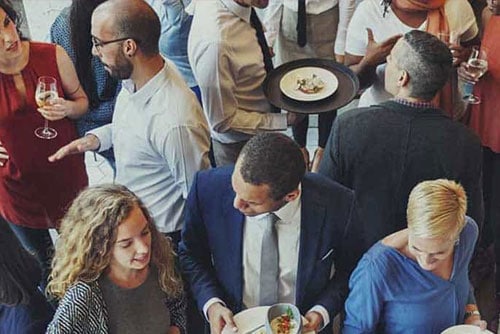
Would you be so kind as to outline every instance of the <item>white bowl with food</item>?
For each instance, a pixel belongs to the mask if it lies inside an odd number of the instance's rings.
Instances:
[[[267,315],[266,326],[266,330],[268,334],[302,334],[302,318],[300,312],[296,306],[292,304],[284,303],[279,303],[271,306],[268,310]]]

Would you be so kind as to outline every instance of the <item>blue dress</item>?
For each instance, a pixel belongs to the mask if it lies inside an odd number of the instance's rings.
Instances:
[[[475,222],[467,216],[467,222],[460,235],[459,242],[455,247],[452,274],[449,280],[445,280],[428,271],[422,269],[417,262],[407,257],[394,248],[384,245],[379,241],[365,254],[352,274],[349,284],[350,292],[346,302],[346,318],[342,334],[365,333],[406,334],[438,334],[448,327],[463,323],[466,303],[475,303],[468,276],[468,266],[470,262],[478,235],[478,228]]]
[[[84,136],[86,132],[98,127],[111,123],[115,104],[116,98],[121,88],[121,84],[119,82],[113,99],[102,99],[97,107],[93,108],[89,108],[88,112],[76,120],[76,127],[79,137]],[[57,44],[65,49],[74,64],[76,63],[76,55],[71,42],[70,13],[70,8],[66,6],[55,20],[50,29],[50,41]],[[97,92],[100,98],[103,96],[106,86],[107,81],[111,80],[103,65],[97,57],[92,56],[92,67],[97,87]],[[114,169],[114,158],[112,149],[104,152],[98,152],[102,155],[109,161]]]

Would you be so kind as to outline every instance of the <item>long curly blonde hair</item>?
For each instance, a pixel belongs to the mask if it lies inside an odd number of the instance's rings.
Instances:
[[[175,254],[170,240],[162,235],[157,229],[150,215],[144,205],[136,195],[125,187],[120,185],[109,184],[90,187],[80,193],[70,207],[62,220],[59,239],[57,243],[47,290],[50,295],[58,299],[62,298],[68,289],[79,281],[89,283],[97,280],[109,265],[112,256],[111,251],[116,240],[117,230],[120,223],[126,219],[135,206],[139,207],[147,219],[151,235],[151,263],[158,271],[159,283],[161,288],[168,296],[175,297],[182,293],[182,281],[179,274],[175,268]]]

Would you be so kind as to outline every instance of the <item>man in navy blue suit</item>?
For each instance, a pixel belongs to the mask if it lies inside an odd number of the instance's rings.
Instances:
[[[226,167],[200,172],[196,175],[187,201],[185,225],[179,250],[181,264],[199,308],[210,323],[211,333],[219,334],[226,325],[234,329],[233,314],[247,308],[281,302],[294,303],[309,321],[305,329],[331,333],[331,324],[334,316],[341,311],[348,291],[348,277],[360,255],[363,243],[357,231],[354,216],[354,196],[352,191],[318,174],[305,174],[305,166],[300,149],[289,137],[278,133],[259,133],[245,145],[234,167]]]

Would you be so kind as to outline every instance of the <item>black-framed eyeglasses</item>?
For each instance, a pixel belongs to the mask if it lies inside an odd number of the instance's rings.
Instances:
[[[108,44],[124,41],[128,39],[130,39],[130,37],[125,37],[107,41],[103,41],[94,36],[91,36],[91,40],[93,45],[96,49],[99,52],[102,47]]]

